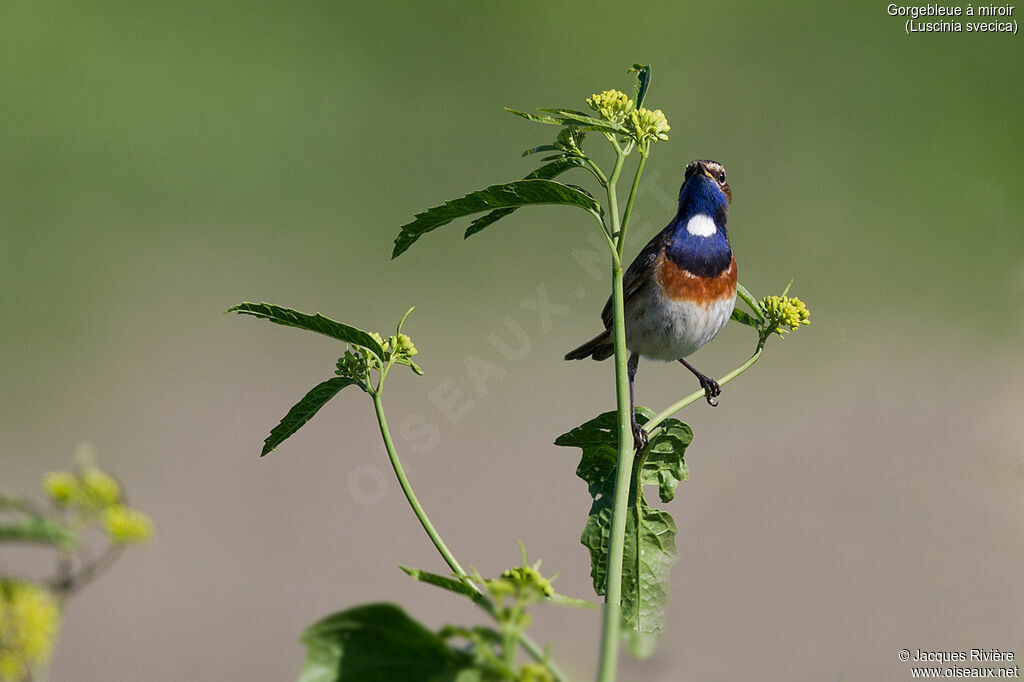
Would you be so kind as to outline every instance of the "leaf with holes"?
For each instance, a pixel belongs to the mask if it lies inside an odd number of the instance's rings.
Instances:
[[[650,653],[653,641],[662,634],[669,589],[670,569],[677,559],[675,544],[676,524],[668,512],[650,506],[644,495],[643,486],[656,485],[662,502],[671,501],[679,482],[687,480],[688,472],[684,458],[685,451],[692,439],[692,429],[677,419],[666,419],[654,434],[646,451],[634,461],[628,506],[622,580],[622,613],[625,626],[642,636],[627,636],[627,644],[641,643],[631,649],[636,653]],[[591,572],[594,588],[598,595],[604,595],[606,586],[606,568],[618,453],[617,412],[606,412],[556,439],[555,445],[580,448],[583,452],[576,474],[587,483],[593,501],[581,538],[591,555]],[[655,415],[648,408],[636,407],[637,421],[643,424]]]

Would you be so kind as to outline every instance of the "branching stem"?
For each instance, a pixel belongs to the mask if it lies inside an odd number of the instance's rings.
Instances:
[[[472,580],[447,546],[434,526],[417,498],[407,477],[396,450],[388,427],[378,386],[378,391],[370,391],[373,401],[381,435],[391,463],[402,490],[414,513],[437,550],[451,570],[462,582],[476,591],[477,597],[472,600],[492,616],[495,607],[492,601],[476,582]],[[532,658],[548,667],[557,682],[567,682],[567,678],[557,665],[550,661],[543,650],[523,630],[516,630],[515,637],[518,643]]]

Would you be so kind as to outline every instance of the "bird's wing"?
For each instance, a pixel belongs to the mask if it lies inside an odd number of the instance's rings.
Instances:
[[[639,253],[623,275],[623,294],[624,304],[641,291],[650,282],[655,263],[669,234],[672,227],[672,223],[656,235]],[[605,329],[611,329],[613,320],[612,303],[610,296],[601,314]]]

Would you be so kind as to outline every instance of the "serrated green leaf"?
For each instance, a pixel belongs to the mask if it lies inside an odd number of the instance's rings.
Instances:
[[[403,680],[429,682],[466,682],[483,679],[470,656],[448,646],[442,638],[415,621],[396,605],[381,603],[361,606],[331,615],[307,629],[300,639],[308,650],[298,682],[395,682]]]
[[[392,258],[402,254],[423,235],[458,218],[485,211],[539,204],[559,204],[575,206],[586,210],[598,216],[602,215],[601,206],[594,198],[576,188],[550,180],[538,178],[491,186],[417,214],[413,221],[403,226],[395,242]]]
[[[505,107],[506,111],[512,114],[526,119],[535,122],[553,125],[563,125],[563,121],[550,116],[525,112]]]
[[[525,179],[552,179],[566,171],[583,165],[583,160],[577,157],[570,157],[560,156],[551,163],[545,164],[528,175]],[[464,233],[464,239],[481,231],[498,220],[515,212],[520,207],[510,207],[496,210],[474,220]]]
[[[244,302],[228,309],[227,312],[235,312],[261,318],[277,324],[316,332],[344,342],[364,347],[376,355],[382,362],[386,360],[384,351],[380,344],[366,332],[351,326],[337,322],[320,314],[309,315],[292,309],[266,303],[254,303]]]
[[[297,404],[292,407],[278,425],[274,427],[265,441],[261,453],[261,457],[271,452],[285,440],[296,432],[312,418],[320,409],[342,389],[350,385],[356,385],[365,390],[361,383],[351,378],[345,377],[335,377],[319,384],[308,392]]]
[[[665,607],[668,600],[670,569],[677,559],[674,540],[676,527],[670,513],[649,506],[643,491],[644,485],[658,485],[660,500],[672,500],[677,484],[688,476],[684,458],[685,450],[692,439],[691,428],[679,420],[667,419],[652,437],[644,456],[635,459],[628,505],[622,581],[622,609],[624,625],[648,636],[635,641],[649,642],[663,633]],[[580,448],[583,452],[576,474],[587,483],[593,502],[581,538],[590,553],[593,584],[597,595],[605,594],[607,557],[618,453],[617,412],[606,412],[556,439],[555,445]],[[655,415],[648,408],[636,407],[637,420],[642,425]]]
[[[582,125],[587,126],[586,130],[599,130],[615,134],[626,134],[628,131],[621,125],[602,119],[593,117],[584,112],[568,109],[538,109],[541,111],[561,117],[561,124],[576,127]]]
[[[14,521],[0,524],[0,543],[5,541],[48,544],[63,548],[69,548],[75,545],[76,535],[59,522],[43,517],[34,516]]]
[[[637,110],[642,107],[651,82],[651,66],[648,64],[634,64],[629,71],[637,73],[636,82],[634,89],[634,99]]]

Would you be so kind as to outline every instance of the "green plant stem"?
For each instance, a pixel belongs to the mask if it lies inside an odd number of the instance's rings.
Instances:
[[[447,546],[430,520],[415,494],[397,454],[386,419],[379,390],[371,393],[380,430],[389,458],[404,494],[417,518],[441,556],[454,574],[476,591],[479,597],[473,601],[489,613],[493,613],[494,604],[466,572]],[[548,659],[543,651],[525,632],[518,631],[518,643],[531,657],[547,666],[557,682],[567,682],[567,678],[557,665]]]
[[[372,393],[374,405],[382,437],[391,463],[403,492],[417,518],[432,542],[448,566],[457,575],[464,578],[467,574],[442,539],[415,495],[396,452],[389,430],[379,393]]]
[[[632,469],[633,445],[630,415],[629,387],[627,369],[627,352],[625,342],[623,283],[623,271],[620,260],[613,252],[612,283],[613,323],[618,424],[618,461],[607,559],[605,595],[598,677],[598,682],[613,682],[616,678],[620,636],[622,571],[626,520]],[[625,224],[619,224],[616,190],[616,182],[623,166],[624,156],[616,147],[618,153],[615,167],[607,185],[608,204],[617,251],[621,253]]]
[[[685,397],[662,411],[644,425],[644,429],[649,435],[666,419],[683,408],[705,396],[705,391],[701,389]],[[757,348],[751,357],[741,365],[718,380],[720,386],[727,384],[751,367],[759,358],[763,351],[763,343],[759,343]]]
[[[634,203],[637,194],[641,176],[647,159],[647,154],[645,149],[641,148],[641,154],[640,159],[630,192],[624,211],[622,221],[621,236],[616,249],[621,259],[623,252],[625,232],[628,226]]]

